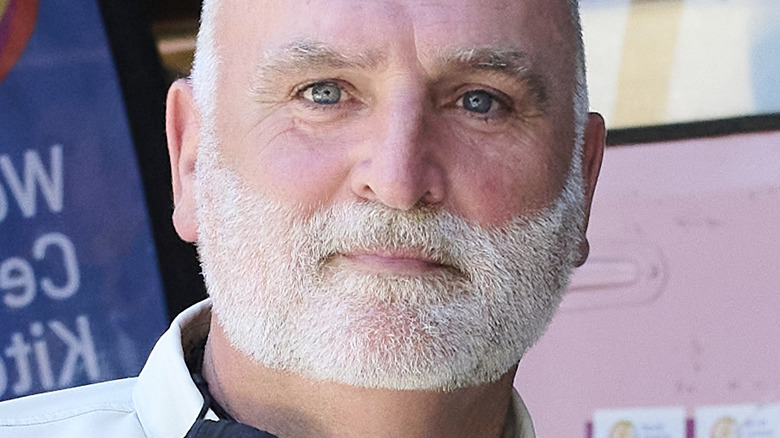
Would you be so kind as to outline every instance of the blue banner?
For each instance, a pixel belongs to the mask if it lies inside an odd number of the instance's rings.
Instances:
[[[118,79],[97,4],[90,0],[0,0],[0,399],[138,374],[152,345],[167,324],[163,291],[141,180]]]

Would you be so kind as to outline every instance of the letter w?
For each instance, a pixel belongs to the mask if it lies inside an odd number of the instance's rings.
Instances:
[[[22,212],[23,216],[27,218],[33,217],[37,214],[36,192],[38,186],[48,205],[50,211],[54,213],[60,212],[63,207],[63,158],[62,145],[55,145],[50,148],[50,167],[48,175],[37,151],[33,150],[26,150],[24,157],[24,182],[15,170],[9,157],[5,155],[0,156],[0,168]]]

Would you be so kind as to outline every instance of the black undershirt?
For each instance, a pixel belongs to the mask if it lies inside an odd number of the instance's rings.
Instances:
[[[238,422],[214,399],[208,388],[208,383],[202,376],[203,357],[205,350],[205,340],[192,350],[188,356],[187,364],[193,381],[204,399],[204,404],[195,422],[184,438],[279,438],[272,434]],[[219,421],[208,420],[204,417],[210,408],[217,415]]]

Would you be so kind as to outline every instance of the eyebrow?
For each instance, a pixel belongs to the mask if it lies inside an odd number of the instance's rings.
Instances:
[[[306,39],[308,40],[297,40],[275,51],[266,52],[258,65],[250,90],[255,96],[262,96],[267,91],[273,90],[274,79],[299,75],[303,72],[323,70],[376,70],[386,62],[386,57],[380,50],[371,50],[355,54],[345,54],[323,43]]]
[[[540,110],[544,110],[549,100],[549,91],[545,77],[537,71],[530,55],[523,51],[512,49],[483,46],[484,47],[461,48],[442,53],[437,56],[437,63],[443,66],[447,70],[465,71],[473,70],[493,72],[506,76],[516,82],[523,84],[531,98],[533,104]]]
[[[354,68],[365,69],[375,69],[386,57],[378,50],[370,50],[353,55],[347,55],[326,44],[312,40],[307,39],[294,41],[273,54],[266,54],[266,67],[270,69],[284,69],[287,64],[297,68],[309,66],[314,67],[328,67],[336,69]]]
[[[255,76],[249,91],[258,98],[278,91],[275,78],[294,77],[303,73],[324,70],[377,70],[388,62],[386,53],[380,50],[370,50],[353,54],[347,54],[324,43],[308,39],[294,41],[278,50],[266,52],[257,67]],[[442,50],[432,58],[440,75],[455,71],[485,71],[497,73],[525,86],[534,106],[541,110],[546,107],[548,100],[548,90],[544,77],[536,72],[528,54],[520,50],[486,46]]]

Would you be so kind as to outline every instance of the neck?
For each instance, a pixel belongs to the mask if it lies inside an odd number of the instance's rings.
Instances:
[[[511,404],[511,395],[514,373],[511,369],[498,382],[450,391],[400,391],[356,387],[333,382],[314,381],[298,375],[268,368],[258,364],[233,348],[227,340],[221,326],[212,318],[211,330],[206,346],[203,365],[203,373],[213,397],[238,421],[272,433],[282,438],[370,437],[484,437],[497,438],[501,436]]]

